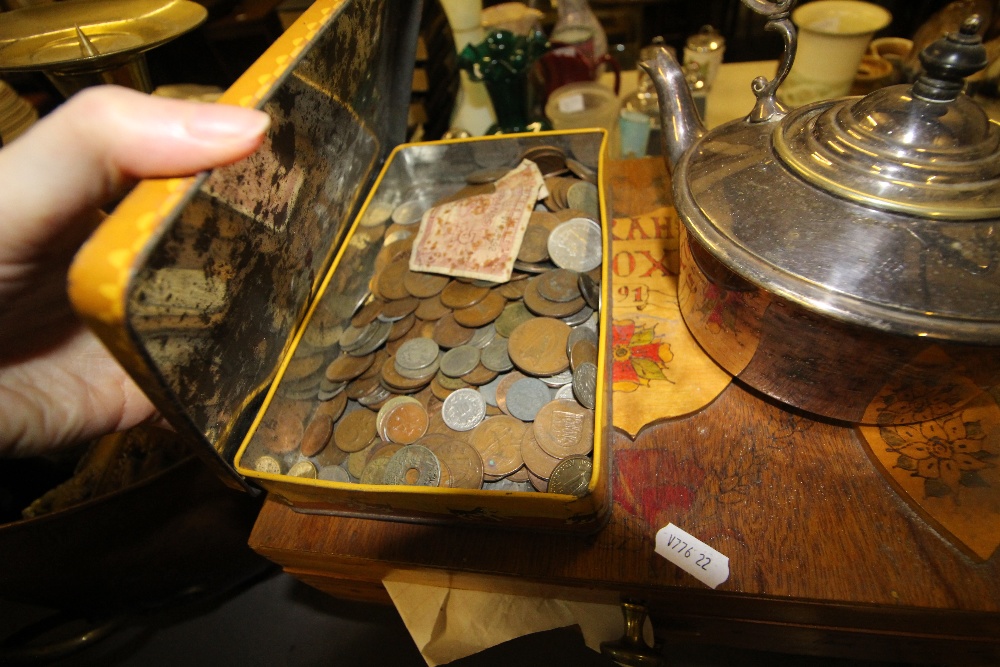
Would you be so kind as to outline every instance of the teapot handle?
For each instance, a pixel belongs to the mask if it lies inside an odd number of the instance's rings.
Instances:
[[[766,122],[779,119],[788,113],[788,109],[777,99],[776,92],[790,71],[797,47],[797,32],[789,16],[796,0],[743,0],[744,5],[767,18],[765,30],[781,32],[785,46],[775,77],[769,81],[763,76],[756,77],[751,84],[756,100],[754,108],[746,119],[752,123]]]

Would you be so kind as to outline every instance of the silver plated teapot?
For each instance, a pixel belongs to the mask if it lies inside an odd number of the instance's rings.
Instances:
[[[752,85],[757,100],[748,117],[705,131],[678,64],[665,48],[643,66],[656,85],[675,205],[683,223],[679,296],[684,321],[702,346],[721,366],[753,388],[787,404],[825,417],[857,423],[911,423],[948,414],[1000,381],[1000,129],[963,91],[965,78],[986,66],[978,16],[969,18],[960,30],[933,43],[920,55],[924,70],[914,83],[883,88],[864,96],[821,101],[790,110],[775,95],[795,59],[796,33],[789,16],[794,1],[743,0],[746,5],[768,18],[767,28],[781,33],[786,46],[774,80],[758,77]]]

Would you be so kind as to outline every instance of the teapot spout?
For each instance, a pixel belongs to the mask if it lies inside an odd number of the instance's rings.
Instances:
[[[639,64],[650,77],[656,90],[659,104],[662,133],[663,152],[671,170],[685,151],[704,135],[706,131],[687,83],[684,72],[674,56],[665,48],[659,47],[654,57]]]

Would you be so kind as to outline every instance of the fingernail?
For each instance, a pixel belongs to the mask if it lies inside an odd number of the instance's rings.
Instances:
[[[270,117],[262,111],[225,104],[200,104],[192,114],[187,118],[186,127],[191,136],[203,139],[233,139],[258,136],[266,130],[270,123]]]

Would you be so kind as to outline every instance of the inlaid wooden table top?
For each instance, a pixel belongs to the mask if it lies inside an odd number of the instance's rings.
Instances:
[[[790,621],[815,612],[817,623],[850,625],[859,613],[870,628],[883,615],[896,630],[907,623],[913,632],[954,636],[995,637],[1000,624],[1000,558],[995,553],[984,561],[965,554],[916,513],[891,484],[856,428],[799,415],[733,381],[712,403],[686,416],[663,420],[643,428],[634,439],[617,430],[612,444],[614,503],[609,524],[589,537],[498,530],[487,527],[424,525],[301,514],[275,501],[266,501],[250,540],[252,548],[292,570],[336,577],[368,568],[374,572],[413,571],[483,574],[502,580],[535,582],[572,588],[607,590],[656,598],[698,601],[701,611],[724,608],[729,615],[781,620],[787,606]],[[609,163],[612,217],[639,215],[668,205],[668,177],[660,159],[647,158]],[[654,535],[671,522],[729,557],[729,579],[713,591],[654,552]]]

